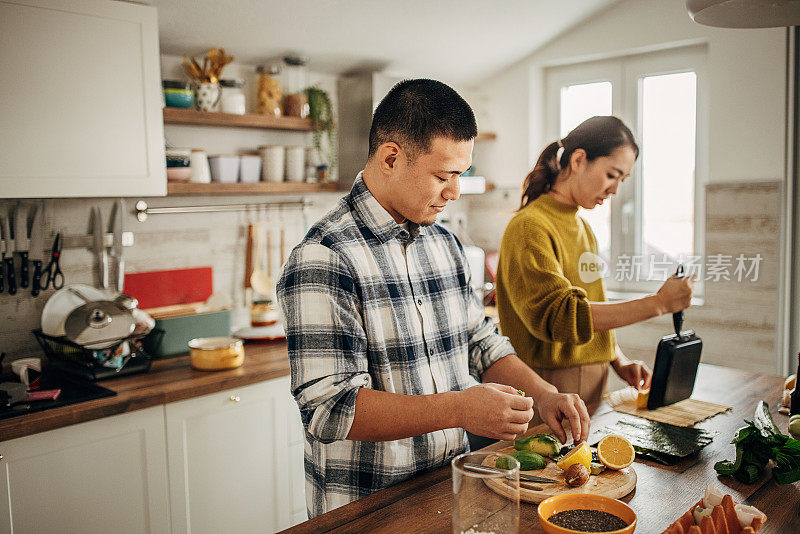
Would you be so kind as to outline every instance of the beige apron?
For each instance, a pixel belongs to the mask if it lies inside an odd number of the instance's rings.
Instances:
[[[588,364],[565,368],[545,369],[533,367],[533,370],[542,378],[557,388],[560,393],[577,393],[584,401],[591,416],[596,411],[602,399],[609,371],[610,363],[604,363]],[[533,419],[529,425],[533,426],[542,422],[536,412]]]

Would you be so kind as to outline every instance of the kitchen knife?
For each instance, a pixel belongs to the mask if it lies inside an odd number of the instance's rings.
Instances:
[[[3,228],[2,222],[0,222],[0,293],[4,292],[4,273],[5,267],[6,245],[5,236]]]
[[[487,474],[503,473],[507,473],[507,471],[492,467],[470,462],[465,462],[463,465],[464,468],[471,471]],[[523,481],[542,483],[554,483],[558,480],[520,473],[519,478]]]
[[[108,289],[108,270],[107,253],[103,242],[104,234],[101,210],[97,207],[93,207],[93,229],[94,241],[93,250],[96,256],[100,286],[104,289]]]
[[[114,258],[116,266],[116,289],[120,294],[123,290],[124,280],[124,268],[123,249],[122,236],[124,229],[124,221],[123,217],[125,208],[124,199],[118,199],[116,204],[113,225],[113,236],[112,257]]]
[[[10,221],[9,217],[2,217],[1,220],[7,255],[4,255],[3,259],[6,269],[6,276],[8,283],[8,293],[11,295],[15,295],[17,290],[16,285],[13,254],[14,242],[10,228]]]
[[[27,288],[29,284],[28,253],[29,248],[27,218],[27,211],[23,205],[19,203],[15,210],[13,230],[14,232],[15,250],[19,253],[21,258],[20,273],[20,288]]]
[[[34,266],[34,270],[32,282],[32,288],[31,295],[37,297],[41,289],[40,285],[44,255],[44,206],[39,206],[36,211],[31,228],[30,248],[29,257]]]

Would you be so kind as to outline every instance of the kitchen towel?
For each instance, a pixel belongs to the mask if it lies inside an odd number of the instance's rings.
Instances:
[[[653,410],[645,408],[637,408],[636,403],[638,392],[634,387],[630,387],[604,394],[604,399],[613,409],[619,412],[644,418],[650,420],[685,427],[690,427],[697,423],[715,415],[731,410],[733,407],[690,398]]]

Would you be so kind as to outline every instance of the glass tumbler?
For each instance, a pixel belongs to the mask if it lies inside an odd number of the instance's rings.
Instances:
[[[519,527],[519,462],[509,455],[492,452],[468,452],[456,456],[452,461],[453,504],[452,517],[452,533],[457,534],[517,534]],[[499,456],[506,457],[512,469],[495,472],[477,472],[469,469],[469,465],[482,465],[487,458]],[[489,466],[495,466],[492,461]]]

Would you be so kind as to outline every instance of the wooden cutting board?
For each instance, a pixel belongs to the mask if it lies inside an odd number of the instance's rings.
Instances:
[[[538,503],[552,496],[567,493],[589,493],[606,496],[612,498],[620,498],[631,492],[636,486],[637,476],[633,466],[618,471],[606,469],[599,475],[591,475],[589,481],[582,486],[573,488],[564,483],[564,472],[550,458],[545,458],[549,463],[543,470],[521,471],[522,473],[554,479],[556,483],[539,484],[521,481],[520,488],[520,500],[533,503]],[[492,479],[485,480],[488,487],[497,493],[509,497],[509,487],[500,480]],[[494,466],[496,456],[491,455],[483,463],[487,465]],[[514,447],[510,445],[495,452],[508,453],[515,451]]]

